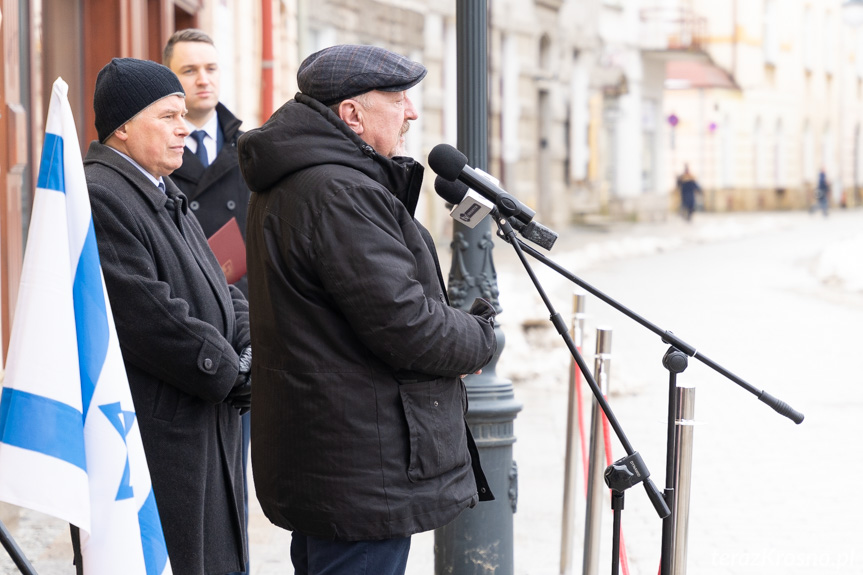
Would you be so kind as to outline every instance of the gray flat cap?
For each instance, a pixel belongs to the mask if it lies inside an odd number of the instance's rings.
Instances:
[[[374,90],[393,92],[406,90],[417,84],[425,77],[427,70],[423,65],[382,48],[368,45],[339,45],[323,49],[307,57],[299,67],[297,79],[299,88],[302,93],[321,102],[328,107],[346,99]]]

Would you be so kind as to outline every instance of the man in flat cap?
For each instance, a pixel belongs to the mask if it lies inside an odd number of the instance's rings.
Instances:
[[[246,133],[239,140],[241,170],[253,193],[246,225],[256,408],[252,415],[252,462],[257,496],[269,520],[293,532],[291,554],[296,574],[347,574],[386,575],[404,573],[412,534],[441,527],[479,500],[492,498],[464,419],[468,399],[460,376],[483,368],[496,349],[492,305],[478,299],[470,313],[449,307],[433,241],[414,217],[424,167],[402,153],[409,122],[419,116],[407,92],[427,74],[423,65],[378,47],[340,44],[311,55],[298,68],[299,93],[259,128]]]
[[[100,257],[170,559],[175,575],[217,575],[244,570],[246,560],[240,416],[250,405],[250,361],[248,307],[243,295],[226,279],[184,197],[168,176],[181,165],[187,128],[183,118],[186,112],[183,88],[172,70],[154,62],[126,58],[112,60],[98,74],[94,98],[95,122],[100,141],[91,143],[84,162]]]

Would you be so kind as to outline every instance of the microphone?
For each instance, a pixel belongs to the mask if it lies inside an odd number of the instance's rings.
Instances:
[[[434,186],[437,194],[453,206],[450,212],[450,216],[464,225],[472,229],[490,213],[497,213],[496,206],[491,202],[473,190],[468,189],[467,185],[459,181],[451,182],[437,175]]]
[[[428,158],[429,166],[444,179],[452,182],[459,180],[486,198],[494,202],[502,215],[508,218],[515,217],[525,225],[530,224],[535,215],[534,211],[500,188],[477,170],[467,166],[467,157],[454,147],[446,144],[439,144],[431,150]]]
[[[450,213],[452,218],[471,228],[475,227],[477,223],[490,213],[495,217],[499,217],[499,212],[493,204],[460,181],[449,181],[438,175],[435,180],[434,188],[437,194],[449,203],[454,205]],[[558,237],[555,232],[534,221],[526,224],[515,217],[511,222],[514,229],[526,239],[550,251]]]

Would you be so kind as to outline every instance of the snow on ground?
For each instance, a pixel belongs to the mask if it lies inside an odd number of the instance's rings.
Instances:
[[[822,282],[836,288],[851,292],[863,292],[863,233],[847,238],[829,246],[821,253],[814,266],[814,274]]]

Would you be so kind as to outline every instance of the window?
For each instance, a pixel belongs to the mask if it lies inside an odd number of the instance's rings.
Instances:
[[[824,69],[827,74],[834,74],[837,56],[837,36],[840,31],[835,28],[834,23],[834,18],[832,13],[828,12],[824,17],[823,26],[823,49]]]
[[[784,133],[782,120],[778,119],[775,126],[774,135],[774,149],[773,166],[774,186],[778,189],[786,187],[786,166],[784,150]]]
[[[856,48],[854,52],[855,64],[857,77],[863,79],[863,29],[859,28],[855,30],[855,40]]]
[[[762,122],[759,116],[755,121],[753,129],[753,150],[752,157],[754,178],[754,188],[760,188],[765,187],[766,183],[764,164],[764,156],[762,128]]]
[[[815,158],[815,148],[813,132],[809,121],[807,120],[804,125],[803,132],[802,168],[803,170],[801,181],[812,183],[816,175]]]
[[[815,58],[814,55],[815,44],[814,39],[814,32],[813,11],[811,6],[807,6],[804,12],[804,17],[802,23],[802,35],[803,59],[804,69],[808,72],[813,72]]]
[[[736,149],[734,137],[732,121],[730,115],[726,113],[723,117],[722,121],[717,130],[719,135],[721,160],[720,161],[720,183],[721,187],[726,189],[733,188],[735,184],[734,173],[734,152]]]
[[[577,181],[585,180],[588,176],[588,165],[590,154],[588,139],[590,117],[589,112],[589,80],[590,74],[588,64],[583,63],[583,59],[576,56],[572,69],[570,116],[570,176]]]
[[[775,66],[777,64],[779,52],[779,23],[777,7],[777,0],[766,0],[764,10],[764,32],[762,44],[764,61],[765,65]]]
[[[501,127],[502,135],[502,158],[505,163],[512,163],[518,161],[520,156],[519,133],[520,112],[519,81],[520,72],[519,61],[518,39],[514,34],[506,33],[502,40],[501,74],[502,108]]]
[[[826,123],[823,131],[821,164],[828,176],[828,180],[831,179],[835,172],[834,147],[832,129],[829,123]]]

